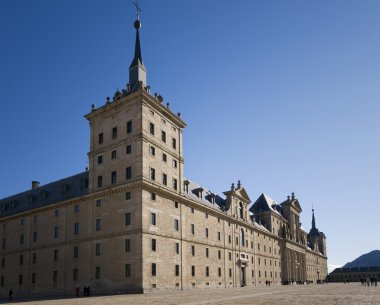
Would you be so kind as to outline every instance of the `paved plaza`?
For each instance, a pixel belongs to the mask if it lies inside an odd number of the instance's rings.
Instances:
[[[88,297],[58,299],[38,301],[36,300],[19,302],[16,300],[11,304],[20,304],[59,305],[63,304],[84,305],[106,305],[131,304],[135,305],[144,304],[184,304],[188,305],[209,304],[241,304],[272,305],[276,304],[283,305],[315,305],[319,304],[328,305],[376,305],[380,304],[380,287],[365,287],[358,283],[352,283],[348,284],[333,284],[301,286],[278,286],[249,288],[247,287],[231,289],[219,288],[221,289],[197,289],[185,291],[177,291],[161,292],[146,294],[135,294],[111,296]]]

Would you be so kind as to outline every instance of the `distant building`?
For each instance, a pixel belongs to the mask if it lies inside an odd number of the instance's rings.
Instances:
[[[375,279],[380,280],[380,266],[375,266],[373,267],[367,267],[345,268],[337,268],[332,272],[328,275],[328,281],[331,282],[347,282],[345,281],[354,282],[360,282],[362,279],[367,280],[373,278],[377,278]]]
[[[327,275],[326,237],[316,229],[314,215],[309,235],[300,224],[301,204],[293,193],[279,205],[264,193],[252,204],[246,190],[239,181],[220,196],[184,177],[183,129],[187,126],[179,114],[174,114],[160,95],[151,95],[146,82],[146,69],[143,63],[139,37],[140,21],[135,20],[136,38],[135,55],[129,70],[129,84],[99,108],[93,106],[91,112],[85,116],[90,125],[89,171],[42,186],[33,181],[31,190],[0,200],[0,292],[4,296],[11,287],[17,295],[73,295],[76,287],[90,286],[93,293],[113,293],[131,291],[145,292],[158,289],[187,289],[195,287],[234,287],[263,285],[267,282],[275,284],[324,280]]]

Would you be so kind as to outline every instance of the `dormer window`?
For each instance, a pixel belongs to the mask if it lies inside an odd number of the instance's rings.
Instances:
[[[190,182],[187,180],[185,180],[184,183],[184,190],[187,194],[189,191],[189,186]]]
[[[243,214],[244,215],[243,209],[243,205],[241,201],[239,204],[239,210],[240,218],[243,219],[244,218]]]

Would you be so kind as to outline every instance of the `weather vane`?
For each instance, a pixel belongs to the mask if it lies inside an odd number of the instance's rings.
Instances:
[[[139,15],[140,17],[141,10],[139,6],[139,1],[137,0],[133,2],[133,4],[136,8],[136,12],[137,20],[139,20]]]

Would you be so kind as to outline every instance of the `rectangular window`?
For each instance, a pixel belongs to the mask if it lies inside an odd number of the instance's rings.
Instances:
[[[35,223],[37,222],[38,218],[38,216],[36,215],[34,215],[33,220]]]
[[[128,134],[132,132],[132,121],[128,121],[127,124],[127,132]]]
[[[127,145],[126,148],[126,154],[131,154],[132,151],[131,146],[132,145]]]
[[[175,276],[179,276],[179,275],[180,271],[179,273],[180,268],[179,270],[179,265],[175,265]]]
[[[174,137],[172,140],[172,145],[173,149],[176,149],[177,147],[176,140]]]
[[[191,270],[192,276],[195,276],[195,266],[193,266],[195,265],[191,266]]]
[[[177,168],[177,160],[173,159],[173,167],[176,168]]]
[[[162,160],[163,162],[167,162],[167,156],[164,152],[162,155]]]
[[[33,232],[33,242],[37,242],[37,232]]]
[[[175,208],[178,208],[178,202],[175,201]]]
[[[131,277],[131,264],[125,264],[125,277]]]
[[[232,270],[233,269],[229,268],[229,277],[232,277]]]
[[[157,264],[153,263],[151,265],[151,270],[152,276],[156,276],[156,265]]]
[[[151,250],[155,252],[156,250],[156,239],[151,239]]]
[[[115,150],[114,149],[111,153],[111,159],[116,159],[117,155],[117,151]]]
[[[73,269],[73,281],[77,281],[78,279],[78,269]]]
[[[95,254],[96,256],[100,256],[101,251],[100,247],[101,249],[100,243],[96,243],[95,248]]]
[[[219,266],[218,271],[218,276],[221,277],[222,275],[221,269]]]
[[[205,230],[205,233],[207,239],[209,236],[208,232],[209,233],[208,228],[207,227]]]
[[[126,178],[127,180],[132,179],[132,168],[131,167],[127,167],[126,170]]]
[[[98,157],[98,162],[97,160],[98,164],[102,164],[103,162],[103,156],[101,155],[99,156]]]
[[[98,188],[101,188],[103,185],[103,181],[102,176],[98,176],[97,180],[97,184]]]
[[[23,283],[23,275],[21,274],[19,274],[19,285],[22,285]]]
[[[156,225],[156,214],[155,213],[151,213],[151,223],[152,225]]]
[[[155,134],[155,127],[153,123],[150,123],[150,134],[153,135]]]
[[[101,229],[101,219],[96,219],[96,231],[100,231]]]
[[[74,208],[74,213],[79,213],[80,207],[79,205],[75,205]]]
[[[98,138],[98,143],[101,144],[102,144],[104,139],[103,140],[104,136],[103,138],[103,133],[99,133]]]
[[[36,264],[37,256],[37,254],[35,253],[33,253],[32,258],[32,263],[35,264]]]
[[[209,248],[207,248],[205,249],[206,253],[206,256],[208,259],[209,255]]]
[[[131,192],[126,192],[126,200],[131,200]]]
[[[179,231],[179,221],[180,220],[176,219],[175,218],[174,227],[176,231]]]
[[[73,249],[73,256],[74,258],[78,258],[79,254],[79,247],[77,246],[76,245]]]
[[[21,234],[20,237],[20,245],[23,245],[24,243],[24,234]]]
[[[150,178],[153,180],[155,180],[155,170],[156,169],[152,168],[150,170]]]
[[[191,213],[195,214],[194,213],[194,208],[191,207],[190,209]]]
[[[161,140],[166,143],[166,132],[164,131],[162,131],[161,136]]]
[[[1,276],[1,281],[0,286],[3,287],[4,287],[5,282],[4,277],[5,276]]]
[[[177,190],[178,186],[178,184],[177,179],[174,179],[173,177],[173,189]]]
[[[176,242],[175,245],[175,253],[178,254],[179,254],[179,243]]]
[[[56,226],[54,229],[54,238],[58,238],[59,236],[59,227]]]
[[[191,252],[192,256],[195,256],[195,246],[192,245],[191,248]]]
[[[112,130],[112,139],[116,139],[117,137],[117,127],[114,127]]]
[[[221,250],[218,250],[218,259],[221,259]]]
[[[231,235],[229,235],[228,240],[230,244],[231,242]]]
[[[131,213],[129,212],[127,213],[125,213],[125,225],[131,225]]]
[[[2,248],[5,249],[6,247],[6,238],[3,238],[2,241]]]
[[[57,261],[58,259],[58,249],[55,249],[54,252],[54,261]]]
[[[75,223],[74,226],[74,234],[77,234],[75,235],[79,234],[79,223]]]
[[[155,156],[155,147],[151,146],[150,147],[150,154],[153,156]]]
[[[20,255],[19,260],[19,264],[22,265],[23,265],[23,255]]]
[[[101,207],[102,203],[102,200],[101,199],[97,199],[96,202],[96,207]]]
[[[58,217],[59,215],[59,210],[55,210],[54,213],[55,217]]]
[[[219,231],[217,235],[218,237],[218,241],[222,240],[221,239],[221,233]]]
[[[230,251],[229,253],[229,259],[231,262],[232,259],[232,255]]]
[[[4,268],[5,266],[5,258],[2,258],[1,264],[1,268]]]
[[[131,243],[130,239],[126,239],[125,242],[125,252],[130,252],[131,250]]]
[[[100,279],[100,267],[96,267],[95,273],[95,277],[96,279]]]
[[[115,171],[114,170],[111,174],[111,184],[116,184],[117,180],[117,172]]]
[[[195,232],[195,225],[193,224],[191,224],[191,232],[194,236]]]
[[[167,183],[167,174],[163,174],[162,179],[163,186],[164,184],[166,187]]]
[[[206,266],[206,277],[209,277],[209,268],[210,267]]]
[[[32,279],[31,277],[32,284],[35,284],[36,282],[36,273],[32,273]]]
[[[156,193],[151,193],[151,199],[152,201],[156,201]]]

